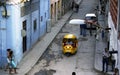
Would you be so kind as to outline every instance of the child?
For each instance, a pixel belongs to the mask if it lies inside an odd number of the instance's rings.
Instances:
[[[10,75],[13,69],[15,74],[16,72],[17,74],[16,70],[16,65],[14,61],[14,58],[13,51],[10,51],[10,55],[9,55],[8,59],[10,62],[9,67],[9,71]]]
[[[7,64],[5,68],[5,72],[9,67],[10,62],[8,58],[10,55],[10,53],[11,49],[7,49]]]

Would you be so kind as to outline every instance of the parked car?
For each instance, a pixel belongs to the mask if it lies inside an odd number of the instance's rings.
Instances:
[[[90,24],[88,23],[93,23],[91,24],[96,23],[97,23],[97,18],[95,14],[93,13],[89,13],[85,15],[85,23]]]
[[[91,36],[92,36],[92,34],[94,31],[92,30],[95,30],[96,33],[96,25],[98,28],[99,25],[97,20],[97,16],[93,13],[87,13],[85,16],[85,22],[87,26],[86,30],[87,29],[88,29]]]

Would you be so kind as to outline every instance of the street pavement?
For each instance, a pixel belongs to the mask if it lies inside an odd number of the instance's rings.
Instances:
[[[28,53],[24,56],[20,62],[17,67],[19,68],[17,70],[18,74],[16,75],[26,75],[26,73],[28,73],[31,69],[37,62],[44,52],[48,47],[49,45],[53,40],[59,32],[61,29],[66,23],[66,20],[67,22],[73,13],[72,9],[71,11],[67,12],[62,18],[62,19],[57,22],[54,26],[55,27],[52,27],[50,32],[48,33],[39,41],[38,42]],[[8,71],[4,71],[4,69],[3,69],[1,70],[0,71],[0,75],[9,75]],[[77,0],[76,2],[79,4],[79,3],[83,1],[81,0]]]

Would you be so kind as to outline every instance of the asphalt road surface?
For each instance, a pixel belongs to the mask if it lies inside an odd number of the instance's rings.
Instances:
[[[94,36],[90,36],[88,29],[87,31],[87,35],[88,36],[84,37],[81,35],[80,34],[80,29],[79,25],[71,25],[67,22],[66,24],[59,33],[51,44],[46,51],[39,60],[38,62],[31,70],[27,75],[72,75],[72,72],[75,72],[76,74],[77,75],[103,75],[102,73],[95,70],[94,67],[94,60],[95,44],[95,38]],[[76,35],[77,37],[79,42],[79,46],[78,50],[76,54],[68,57],[63,54],[62,51],[62,40],[64,35],[68,33],[72,33]],[[77,14],[76,12],[72,15],[70,19],[84,19],[86,13],[95,13],[95,10],[94,10],[98,3],[98,0],[83,0],[81,4],[80,5],[79,11]],[[91,32],[94,34],[95,31]]]

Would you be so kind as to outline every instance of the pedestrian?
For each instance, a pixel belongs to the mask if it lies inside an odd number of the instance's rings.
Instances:
[[[105,15],[105,7],[103,3],[101,6],[101,14]]]
[[[5,70],[6,72],[8,68],[9,70],[9,66],[10,62],[8,58],[10,55],[10,53],[11,49],[7,49],[7,63],[5,67]]]
[[[86,24],[80,24],[80,35],[86,36],[86,28],[87,28]]]
[[[72,3],[72,10],[75,11],[76,11],[76,6],[75,8],[76,4],[74,0]]]
[[[84,38],[86,35],[86,31],[87,25],[85,23],[83,26],[83,34]]]
[[[91,37],[92,35],[92,24],[90,22],[90,30],[89,31]]]
[[[75,6],[75,2],[73,0],[72,4],[72,8],[73,10]]]
[[[101,36],[103,40],[104,38],[104,30],[100,31],[102,32]]]
[[[102,65],[102,72],[104,72],[104,68],[106,67],[106,73],[108,71],[108,67],[109,59],[110,55],[108,49],[106,47],[105,50],[103,52]],[[106,66],[105,67],[105,65],[106,65]]]
[[[85,24],[80,24],[80,35],[83,35],[83,25]]]
[[[114,74],[112,75],[119,75],[119,69],[117,68],[114,69]]]
[[[102,4],[102,0],[100,0],[100,4]]]
[[[111,54],[111,58],[112,66],[112,71],[114,71],[115,67],[115,65],[116,61],[114,56],[115,55]]]
[[[10,54],[8,58],[9,62],[10,60],[9,67],[9,73],[11,74],[13,70],[15,74],[16,72],[17,74],[16,69],[16,65],[14,59],[14,55],[12,50],[11,49]]]
[[[76,73],[74,72],[72,72],[72,75],[76,75]]]
[[[69,39],[68,40],[66,43],[68,45],[72,45],[73,43],[73,41]]]
[[[79,4],[76,3],[75,5],[76,11],[77,13],[79,10]]]

